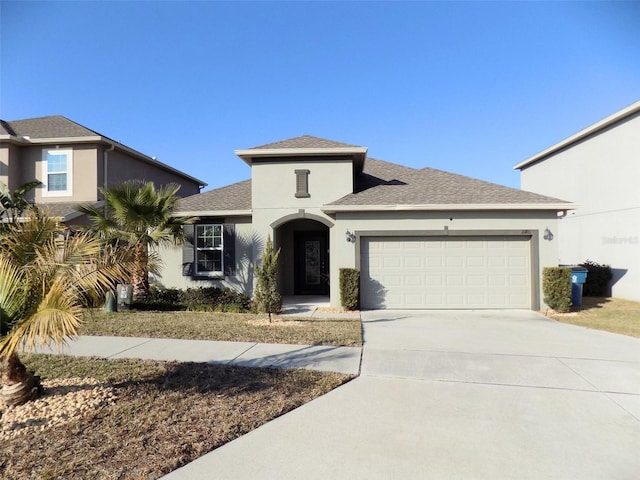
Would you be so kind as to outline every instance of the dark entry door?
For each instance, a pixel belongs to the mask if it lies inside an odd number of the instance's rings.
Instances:
[[[325,295],[329,294],[328,273],[328,232],[318,231],[310,231],[308,232],[296,232],[295,239],[294,259],[295,263],[294,288],[294,294],[300,294]]]

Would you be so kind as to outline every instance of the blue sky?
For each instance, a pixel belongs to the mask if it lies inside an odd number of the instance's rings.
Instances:
[[[0,117],[5,120],[60,114],[207,182],[210,189],[249,178],[250,170],[232,151],[306,134],[369,147],[371,157],[420,168],[429,166],[518,188],[520,179],[513,165],[587,126],[640,99],[640,2],[144,2],[0,2]]]

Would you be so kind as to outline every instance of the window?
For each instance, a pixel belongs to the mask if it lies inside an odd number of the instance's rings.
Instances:
[[[310,171],[308,170],[295,170],[296,178],[296,189],[295,198],[306,198],[310,197],[308,189],[308,178]]]
[[[223,226],[219,224],[203,225],[195,225],[195,273],[198,275],[208,275],[215,276],[223,274]]]
[[[43,170],[42,174],[44,186],[43,196],[68,196],[72,195],[72,150],[68,149],[48,149],[43,151]]]

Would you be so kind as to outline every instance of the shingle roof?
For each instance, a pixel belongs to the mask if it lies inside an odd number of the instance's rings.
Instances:
[[[80,213],[76,209],[79,203],[77,202],[60,202],[56,203],[37,203],[37,207],[42,211],[53,217],[60,217],[66,220],[68,216],[75,216]]]
[[[228,211],[249,210],[252,208],[251,201],[251,180],[246,180],[234,184],[186,197],[179,200],[175,209],[176,213],[205,211],[209,212],[216,211]]]
[[[363,172],[357,175],[355,192],[329,204],[332,205],[369,206],[392,205],[489,205],[512,204],[549,204],[568,203],[561,200],[460,175],[430,168],[418,170],[378,160],[367,158]]]
[[[12,121],[1,121],[2,133],[17,136],[27,136],[31,138],[58,138],[73,137],[96,136],[101,136],[100,134],[66,118],[65,116],[49,116]]]
[[[359,147],[354,145],[308,135],[304,135],[297,137],[279,141],[255,147],[252,149],[289,149],[312,148],[338,148]]]

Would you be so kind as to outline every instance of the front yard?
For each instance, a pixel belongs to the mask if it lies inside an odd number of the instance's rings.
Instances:
[[[637,302],[615,298],[595,297],[583,297],[582,301],[582,305],[572,312],[564,314],[558,314],[556,313],[549,315],[553,318],[562,322],[636,337],[640,337],[640,302]]]
[[[309,319],[305,318],[293,319],[276,316],[271,324],[265,315],[235,313],[197,312],[182,311],[176,312],[127,312],[107,313],[102,310],[86,310],[86,323],[79,334],[84,335],[104,335],[230,341],[241,341],[265,343],[279,343],[311,345],[362,346],[361,322],[357,319]]]
[[[350,380],[350,375],[302,370],[288,370],[249,368],[193,363],[77,358],[60,355],[25,355],[21,357],[26,366],[42,377],[47,392],[40,400],[0,412],[0,477],[18,480],[59,478],[72,479],[156,479],[169,472]],[[329,345],[361,346],[362,340],[360,320],[276,319],[271,323],[262,315],[192,312],[122,312],[111,314],[96,310],[88,313],[82,335],[111,335]]]

